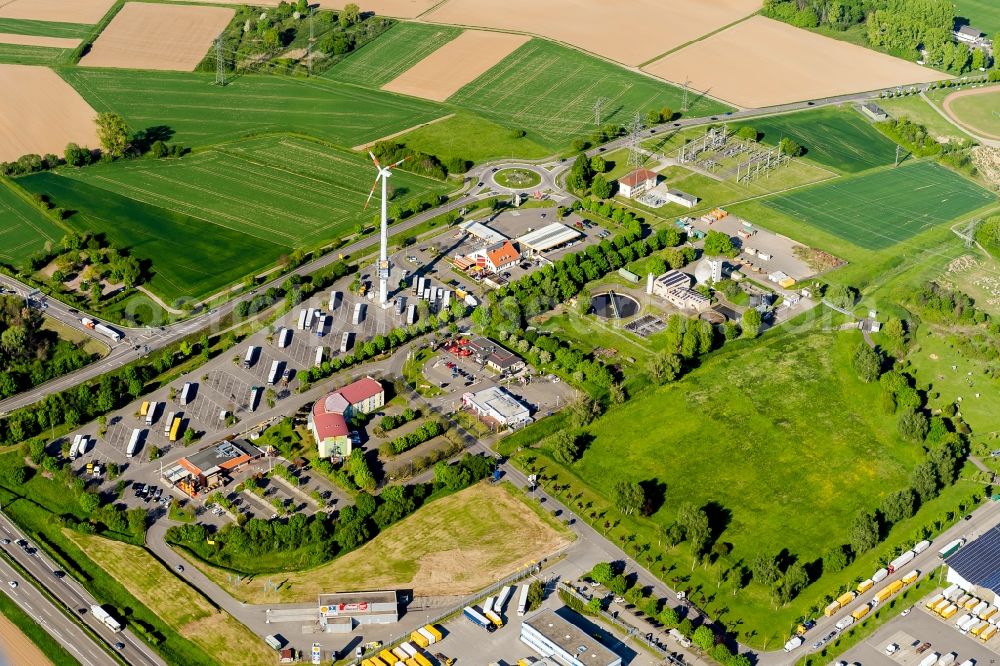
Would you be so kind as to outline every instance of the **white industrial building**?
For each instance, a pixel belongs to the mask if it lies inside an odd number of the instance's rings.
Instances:
[[[658,174],[647,169],[642,168],[631,172],[618,180],[618,190],[621,195],[625,197],[634,199],[640,195],[656,187],[658,180]]]
[[[567,244],[581,237],[582,233],[561,223],[555,222],[546,226],[528,233],[516,239],[522,254],[536,254],[545,252]]]
[[[363,592],[321,594],[318,598],[319,623],[322,631],[334,633],[344,633],[352,631],[359,624],[386,624],[398,622],[399,617],[396,591],[372,591]]]
[[[520,640],[536,651],[544,658],[548,658],[563,666],[619,666],[623,663],[621,657],[602,645],[580,628],[556,614],[553,609],[545,609],[524,620],[521,626]]]
[[[664,193],[664,197],[670,202],[678,204],[687,208],[693,208],[699,201],[698,197],[673,188],[668,188]]]
[[[514,426],[531,422],[530,410],[512,395],[502,388],[494,386],[474,393],[468,392],[462,395],[462,404],[482,419],[493,422],[501,426]]]
[[[957,584],[968,593],[995,605],[1000,605],[1000,525],[991,529],[978,538],[965,545],[945,560],[948,568],[946,578],[948,582]]]
[[[509,240],[506,236],[499,232],[481,223],[472,221],[468,221],[458,225],[462,230],[480,240],[487,245],[494,245]]]
[[[691,284],[691,277],[683,272],[675,270],[670,270],[665,273],[648,281],[647,293],[662,298],[677,308],[684,310],[702,311],[708,308],[711,303],[708,298],[690,288]]]

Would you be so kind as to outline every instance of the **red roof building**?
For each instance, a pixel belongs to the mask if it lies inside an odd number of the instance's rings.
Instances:
[[[658,174],[647,169],[637,169],[618,180],[619,192],[622,196],[633,198],[657,186],[658,179]]]
[[[381,408],[384,404],[384,389],[378,381],[370,377],[365,377],[323,397],[314,404],[308,419],[308,425],[317,443],[320,458],[345,457],[350,454],[352,445],[348,423],[352,415],[359,413],[369,413]]]

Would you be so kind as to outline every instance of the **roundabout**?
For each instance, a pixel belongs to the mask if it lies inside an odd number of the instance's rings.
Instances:
[[[538,187],[542,182],[542,175],[532,168],[522,167],[509,167],[499,170],[492,174],[492,181],[499,187],[511,190],[528,190]]]

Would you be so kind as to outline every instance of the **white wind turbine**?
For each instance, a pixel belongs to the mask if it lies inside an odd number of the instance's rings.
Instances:
[[[400,165],[407,158],[404,158],[389,166],[383,167],[375,156],[373,152],[368,151],[378,171],[376,178],[365,205],[366,210],[380,180],[382,185],[380,243],[380,251],[377,272],[379,280],[379,304],[383,307],[387,307],[388,297],[388,283],[390,275],[390,265],[387,254],[388,229],[387,208],[387,181],[391,175],[391,169]]]

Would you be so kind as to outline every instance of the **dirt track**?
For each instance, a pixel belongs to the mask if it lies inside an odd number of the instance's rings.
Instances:
[[[987,94],[998,94],[1000,90],[994,86],[981,89],[970,89],[954,92],[947,96],[943,101],[942,106],[947,115],[955,122],[961,126],[969,129],[981,137],[1000,140],[1000,133],[993,133],[992,131],[981,129],[959,118],[952,108],[953,102],[958,99],[966,97]]]
[[[385,85],[384,90],[442,102],[466,85],[474,80],[530,39],[527,36],[474,30],[467,30]]]
[[[79,45],[80,40],[69,38],[64,38],[41,36],[26,35],[9,33],[0,33],[0,43],[7,44],[47,47],[66,49],[72,49]]]
[[[0,161],[12,161],[27,153],[43,154],[48,153],[62,154],[67,143],[73,142],[94,148],[99,146],[94,121],[96,114],[77,92],[54,72],[46,67],[0,64],[0,90],[17,91],[17,95],[0,95]]]
[[[754,17],[669,55],[645,67],[645,71],[675,83],[682,83],[689,78],[693,87],[710,95],[746,108],[753,108],[877,89],[892,86],[939,80],[944,76],[933,70],[867,49],[823,36],[760,16]]]
[[[504,2],[486,2],[482,0],[448,0],[423,18],[433,22],[521,31],[554,39],[629,65],[638,65],[672,49],[742,18],[759,9],[761,0],[510,0]]]
[[[11,18],[89,24],[95,24],[104,16],[114,3],[114,0],[10,0],[6,2],[0,1],[0,18]]]
[[[28,665],[35,666],[50,665],[51,663],[20,629],[0,614],[0,662],[15,665]]]
[[[192,71],[204,57],[215,39],[229,23],[235,12],[231,8],[157,4],[131,1],[123,7],[94,43],[92,49],[80,62],[82,66],[163,70]]]

